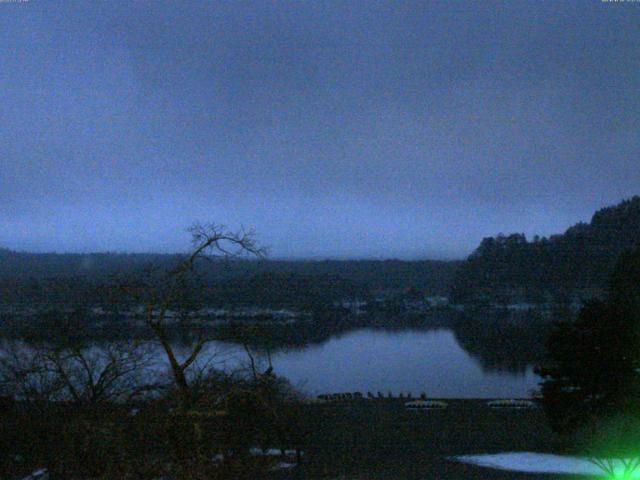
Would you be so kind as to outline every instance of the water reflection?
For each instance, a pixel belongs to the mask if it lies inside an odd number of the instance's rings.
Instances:
[[[309,323],[263,326],[255,325],[248,328],[236,326],[219,332],[222,338],[233,343],[242,340],[251,344],[256,350],[264,352],[286,352],[291,353],[301,350],[310,352],[321,347],[330,341],[335,342],[360,330],[387,334],[408,333],[419,337],[430,332],[446,330],[452,333],[459,348],[475,359],[484,371],[521,375],[534,365],[544,360],[546,339],[551,327],[551,320],[535,312],[523,313],[509,313],[501,311],[488,310],[480,312],[463,314],[449,311],[440,312],[437,316],[394,319],[378,319],[364,318],[321,322],[317,324]]]
[[[484,370],[488,372],[505,372],[515,374],[525,374],[533,365],[543,362],[546,351],[545,346],[552,322],[538,319],[532,320],[525,317],[517,317],[497,318],[489,316],[480,321],[472,321],[467,317],[463,317],[457,320],[453,326],[452,330],[459,345],[472,357],[477,360]]]
[[[307,390],[313,393],[346,391],[399,392],[425,393],[433,397],[479,397],[528,396],[537,384],[537,378],[530,367],[516,374],[497,370],[492,372],[482,367],[482,363],[461,348],[452,329],[439,329],[389,331],[382,329],[358,329],[340,337],[335,337],[314,348],[277,353],[272,360],[277,371],[288,378],[295,384],[304,382]]]
[[[321,323],[305,322],[278,325],[226,326],[215,330],[218,336],[202,353],[204,361],[212,359],[218,368],[234,369],[246,362],[246,355],[238,343],[240,338],[254,350],[271,356],[276,372],[311,394],[345,391],[398,392],[426,393],[433,397],[528,397],[537,387],[538,380],[531,367],[543,359],[545,341],[551,322],[537,318],[498,314],[489,311],[474,315],[444,312],[437,316],[395,319],[330,318]],[[174,341],[178,351],[188,352],[189,335],[175,336]],[[154,355],[161,369],[164,359],[164,354],[159,347]],[[112,338],[95,344],[118,341]]]
[[[323,329],[314,328],[309,330],[303,325],[289,325],[267,331],[254,326],[250,331],[242,331],[243,338],[250,338],[254,348],[270,352],[277,372],[312,393],[345,391],[398,392],[426,393],[435,397],[473,397],[528,396],[537,388],[538,378],[533,372],[533,366],[544,358],[546,337],[551,325],[549,321],[534,315],[506,315],[494,312],[483,312],[479,315],[463,315],[450,313],[433,321],[398,321],[362,326],[345,323],[325,324]]]

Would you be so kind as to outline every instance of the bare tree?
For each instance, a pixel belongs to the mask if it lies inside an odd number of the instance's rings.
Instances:
[[[155,390],[158,385],[148,381],[143,381],[143,377],[148,378],[148,368],[151,362],[151,358],[146,348],[136,342],[117,342],[100,347],[92,346],[71,346],[61,350],[55,349],[46,352],[44,357],[48,371],[59,378],[66,397],[77,403],[84,404],[95,404],[110,401],[126,401],[131,400],[151,390]]]
[[[80,406],[115,401],[128,401],[158,386],[142,380],[151,361],[151,356],[144,346],[136,342],[122,342],[99,346],[76,341],[63,344],[48,343],[30,344],[14,344],[5,346],[0,362],[0,384],[7,395],[32,404],[45,404],[52,401],[60,401],[71,402]]]
[[[126,282],[120,286],[137,305],[142,307],[144,322],[150,329],[161,346],[167,358],[171,375],[179,393],[181,405],[185,410],[192,403],[192,395],[187,372],[197,359],[210,338],[202,328],[197,328],[195,320],[199,310],[203,285],[200,280],[198,268],[200,263],[207,261],[212,262],[246,256],[263,257],[266,251],[256,245],[253,231],[232,232],[223,226],[214,224],[195,224],[188,230],[192,237],[192,250],[180,259],[174,267],[160,273],[156,267],[148,270],[143,277],[134,282]],[[180,359],[170,340],[169,330],[174,325],[188,326],[190,334],[195,334],[189,352],[184,359]]]
[[[44,358],[40,353],[26,346],[21,342],[4,342],[0,359],[0,389],[3,395],[35,405],[42,405],[54,399],[62,388],[58,379],[47,373],[44,367]]]

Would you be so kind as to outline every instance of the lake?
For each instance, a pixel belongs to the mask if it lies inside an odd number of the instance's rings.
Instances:
[[[279,351],[272,354],[272,363],[277,374],[285,377],[309,394],[331,393],[352,391],[394,393],[411,392],[415,397],[424,391],[429,397],[456,398],[527,397],[537,388],[539,378],[533,373],[532,365],[520,364],[513,368],[489,362],[489,366],[477,352],[471,353],[461,346],[459,336],[452,329],[402,330],[391,330],[363,328],[334,335],[323,342],[299,348]],[[206,355],[218,352],[228,368],[246,361],[246,355],[242,349],[229,343],[215,342],[208,345]],[[493,345],[486,345],[488,350],[495,354]]]

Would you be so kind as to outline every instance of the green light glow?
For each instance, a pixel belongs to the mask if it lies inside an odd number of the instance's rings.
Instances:
[[[626,458],[606,458],[592,457],[589,460],[598,467],[607,478],[611,480],[630,480],[638,478],[640,479],[640,457]]]

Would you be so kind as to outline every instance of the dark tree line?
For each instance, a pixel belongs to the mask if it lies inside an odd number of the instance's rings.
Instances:
[[[524,301],[533,302],[565,301],[575,297],[586,299],[604,292],[618,257],[626,250],[636,245],[640,240],[640,197],[636,196],[615,206],[602,209],[595,213],[589,224],[580,223],[568,229],[564,234],[543,238],[536,237],[528,242],[523,234],[502,235],[484,239],[476,250],[458,270],[452,288],[452,295],[455,301],[462,302],[487,301],[501,303]]]
[[[591,451],[601,467],[606,469],[611,467],[603,458],[612,455],[621,457],[638,456],[637,447],[640,437],[640,246],[621,256],[611,277],[609,293],[605,300],[593,300],[586,303],[575,320],[569,320],[557,323],[549,338],[548,345],[550,361],[537,368],[543,379],[541,391],[544,407],[552,427],[563,434],[578,435]],[[638,466],[631,464],[634,469]]]
[[[366,298],[370,296],[367,290],[341,277],[333,275],[305,275],[293,273],[265,273],[251,275],[247,277],[234,277],[227,280],[207,281],[202,280],[202,288],[195,292],[198,302],[207,307],[216,308],[254,307],[269,308],[289,308],[311,311],[325,309],[342,300],[354,298]],[[109,307],[104,290],[109,281],[99,284],[92,283],[83,277],[55,277],[44,279],[8,279],[0,280],[0,303],[9,308],[29,307],[43,311],[51,309],[69,307]]]
[[[448,290],[459,262],[455,261],[345,260],[314,260],[294,261],[263,259],[235,259],[231,261],[220,261],[218,268],[212,269],[201,268],[199,272],[206,283],[212,285],[226,284],[231,280],[244,280],[249,277],[271,279],[318,279],[320,283],[338,279],[356,288],[368,291],[383,290],[402,290],[413,287],[444,295]],[[177,255],[111,253],[69,254],[16,252],[0,248],[0,284],[7,286],[12,283],[24,290],[54,279],[93,285],[98,285],[108,281],[115,275],[141,273],[150,263],[164,269],[172,265],[181,258]]]

